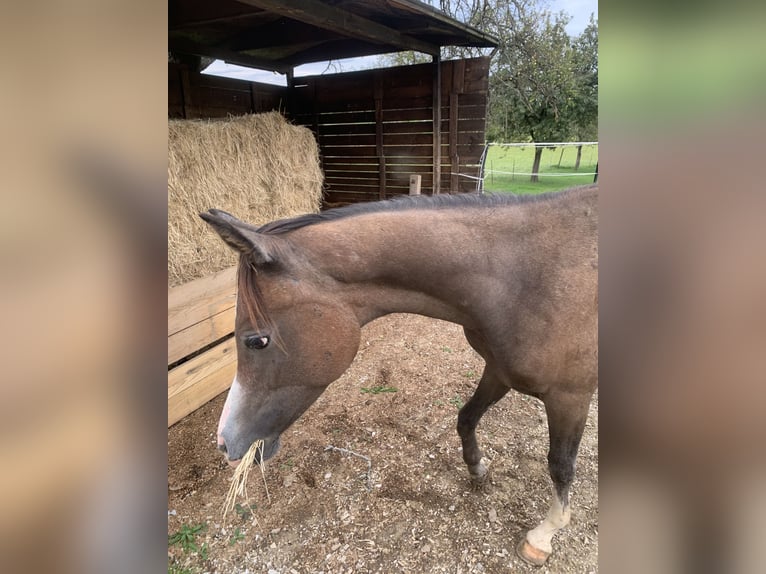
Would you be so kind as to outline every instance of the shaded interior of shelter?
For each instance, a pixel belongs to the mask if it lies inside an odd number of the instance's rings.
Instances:
[[[325,181],[325,207],[376,200],[410,192],[411,176],[420,176],[421,194],[476,192],[483,157],[487,102],[489,57],[440,61],[440,46],[494,47],[495,39],[450,18],[425,3],[409,0],[384,0],[379,2],[296,0],[289,2],[249,0],[210,3],[199,0],[175,0],[169,3],[169,28],[168,113],[170,118],[200,119],[279,110],[293,122],[311,129],[317,138]],[[293,69],[296,65],[324,60],[403,51],[414,50],[432,55],[432,63],[329,75],[294,77]],[[205,75],[198,70],[201,57],[222,59],[228,62],[287,74],[287,87]]]

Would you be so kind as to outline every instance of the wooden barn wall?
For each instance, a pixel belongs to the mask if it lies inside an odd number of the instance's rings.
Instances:
[[[168,63],[168,117],[191,119],[224,117],[249,113],[259,113],[274,110],[285,111],[287,88],[283,87],[201,74],[184,65]]]
[[[330,205],[377,200],[409,192],[409,178],[412,173],[421,175],[421,193],[433,194],[434,123],[433,118],[433,63],[410,66],[294,79],[295,86],[288,100],[288,110],[294,122],[313,129],[319,142],[325,177],[326,203]],[[456,175],[477,176],[484,144],[488,81],[489,58],[441,62],[441,194],[476,191],[476,180]]]
[[[325,206],[375,200],[408,193],[410,174],[421,175],[421,194],[432,194],[434,186],[434,123],[433,64],[428,64],[300,78],[295,78],[293,89],[199,74],[182,65],[169,64],[168,115],[172,118],[205,118],[280,110],[296,123],[310,128],[316,134],[325,177]],[[440,124],[441,194],[476,191],[476,180],[458,175],[478,176],[485,135],[489,58],[476,58],[441,62],[441,119]]]

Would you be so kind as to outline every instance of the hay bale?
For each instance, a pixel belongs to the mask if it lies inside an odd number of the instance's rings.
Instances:
[[[322,194],[322,174],[319,162],[317,145],[311,130],[289,124],[279,112],[242,116],[221,120],[169,120],[168,207],[168,286],[175,286],[229,267],[236,263],[236,256],[197,215],[211,208],[223,209],[248,222],[262,224],[273,220],[319,211]]]

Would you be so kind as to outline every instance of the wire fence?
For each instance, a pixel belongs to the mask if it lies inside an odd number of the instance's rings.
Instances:
[[[575,179],[577,184],[588,183],[581,180],[591,177],[596,181],[598,176],[598,142],[536,142],[486,143],[479,160],[480,168],[478,176],[462,173],[451,173],[476,182],[476,191],[483,192],[488,179],[493,191],[513,191],[517,187],[523,192],[545,191],[567,187],[567,182],[557,178],[566,178]],[[523,156],[524,148],[548,148],[554,151],[560,151],[557,165],[541,163],[537,173],[532,173],[532,158]],[[576,159],[573,166],[561,165],[566,148],[573,147],[586,148],[588,154],[580,153],[580,159]],[[505,152],[500,156],[495,152],[490,151],[492,147],[500,149],[520,148],[520,152],[514,151]],[[579,172],[579,165],[590,168]],[[537,175],[537,182],[530,182],[533,175]],[[509,153],[512,157],[506,157]]]

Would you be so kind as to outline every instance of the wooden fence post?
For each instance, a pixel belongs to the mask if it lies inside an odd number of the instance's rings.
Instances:
[[[412,174],[414,175],[410,175],[409,184],[409,195],[420,195],[421,185],[421,175]]]

